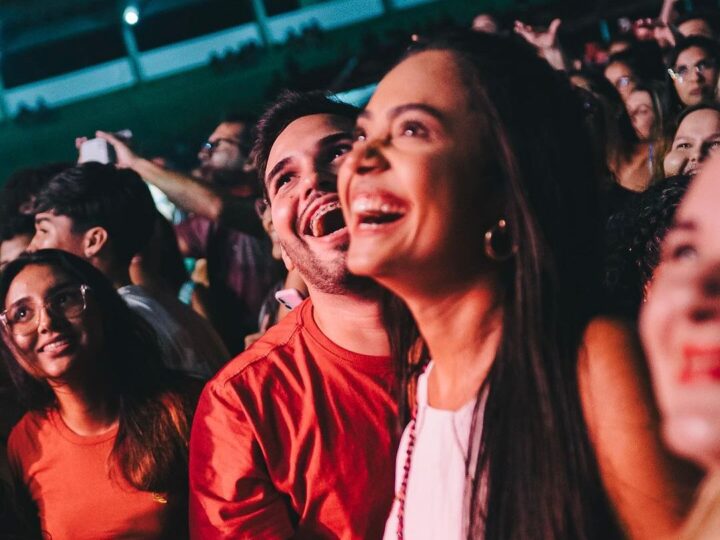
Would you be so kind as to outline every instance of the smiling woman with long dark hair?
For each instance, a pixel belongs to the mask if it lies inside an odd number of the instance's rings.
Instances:
[[[632,334],[618,321],[598,317],[601,234],[591,148],[583,128],[581,108],[567,81],[524,45],[501,37],[462,33],[418,43],[383,79],[357,123],[356,142],[341,169],[339,190],[351,237],[347,266],[355,273],[373,277],[407,302],[433,359],[418,382],[416,414],[404,434],[397,460],[396,500],[384,538],[485,538],[495,540],[657,538],[676,530],[687,502],[675,464],[661,446],[648,381]]]
[[[9,459],[26,520],[35,522],[41,531],[55,539],[86,539],[121,537],[146,538],[186,538],[187,445],[193,400],[187,382],[170,376],[160,362],[158,347],[151,330],[129,310],[107,279],[90,264],[64,251],[43,250],[21,257],[8,265],[0,278],[1,321],[3,342],[2,353],[20,396],[29,411],[12,431],[8,445]]]

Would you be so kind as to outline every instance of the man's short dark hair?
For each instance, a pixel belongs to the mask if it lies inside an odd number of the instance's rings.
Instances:
[[[129,263],[133,256],[144,248],[153,232],[157,212],[148,187],[137,173],[129,169],[119,169],[112,165],[89,162],[68,169],[53,177],[38,193],[34,209],[35,213],[48,212],[70,218],[73,223],[73,232],[82,233],[93,227],[99,226],[107,231],[110,245],[115,261],[119,264]]]
[[[327,93],[320,91],[306,92],[302,93],[285,90],[278,97],[265,111],[260,118],[255,128],[255,142],[252,149],[251,158],[253,165],[257,172],[263,191],[266,195],[264,179],[269,154],[273,144],[282,131],[290,124],[299,118],[312,115],[321,114],[333,115],[347,118],[354,122],[359,112],[358,108],[330,97]]]

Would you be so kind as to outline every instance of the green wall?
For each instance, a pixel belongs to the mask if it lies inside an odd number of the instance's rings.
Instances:
[[[91,136],[96,129],[115,130],[130,128],[134,133],[139,150],[146,154],[166,154],[179,143],[192,150],[217,122],[224,111],[235,110],[249,112],[262,110],[267,89],[274,77],[282,74],[286,56],[290,51],[304,69],[338,61],[359,48],[363,36],[369,29],[377,34],[392,29],[401,29],[409,34],[428,21],[448,16],[468,24],[474,14],[485,9],[500,10],[514,7],[513,0],[496,1],[442,0],[437,2],[329,33],[322,48],[295,50],[285,47],[266,52],[257,64],[246,69],[230,68],[220,73],[206,67],[110,94],[54,109],[47,120],[25,125],[16,121],[0,123],[0,182],[4,182],[8,175],[17,168],[53,161],[73,161],[76,157],[74,142],[75,136]],[[546,4],[543,0],[522,2],[523,6]]]

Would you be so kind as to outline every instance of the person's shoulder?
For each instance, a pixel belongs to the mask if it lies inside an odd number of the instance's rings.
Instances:
[[[153,307],[157,303],[151,295],[140,286],[132,284],[130,285],[126,285],[117,289],[118,294],[122,297],[125,302],[131,309],[137,307],[147,307],[145,308]]]
[[[280,322],[271,328],[248,349],[237,356],[223,367],[209,382],[207,386],[218,388],[228,385],[257,384],[283,370],[282,368],[298,360],[296,353],[302,336],[303,324],[295,309]]]
[[[607,382],[616,377],[624,377],[636,372],[640,368],[644,358],[640,344],[636,326],[630,321],[619,317],[601,316],[591,320],[585,330],[578,360],[579,375],[594,380],[609,378]]]
[[[599,316],[592,319],[585,328],[583,339],[583,345],[585,350],[590,354],[612,354],[621,350],[631,350],[636,351],[639,344],[637,330],[636,326],[630,321],[621,317],[603,316]]]
[[[48,427],[49,419],[46,413],[39,411],[30,411],[25,413],[22,417],[12,429],[8,437],[8,454],[26,454],[28,448],[39,444],[39,434]]]
[[[587,417],[591,430],[597,430],[599,422],[614,423],[623,418],[635,424],[647,424],[655,421],[656,413],[653,408],[649,374],[637,333],[636,325],[620,318],[600,317],[591,321],[586,329],[578,360],[578,374],[581,393]]]

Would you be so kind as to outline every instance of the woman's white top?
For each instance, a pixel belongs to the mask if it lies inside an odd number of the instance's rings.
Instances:
[[[428,405],[428,378],[433,366],[432,361],[418,380],[417,393],[416,439],[411,461],[406,494],[404,525],[404,539],[409,540],[460,540],[467,537],[464,528],[464,509],[470,492],[466,493],[466,461],[475,399],[455,411],[435,409]],[[407,458],[409,425],[402,436],[396,460],[395,490],[396,496],[384,533],[384,540],[396,540],[398,524],[397,517],[399,504],[398,497],[403,480],[403,471]],[[483,403],[478,412],[473,448],[473,458],[469,466],[470,475],[474,474],[482,425]]]

